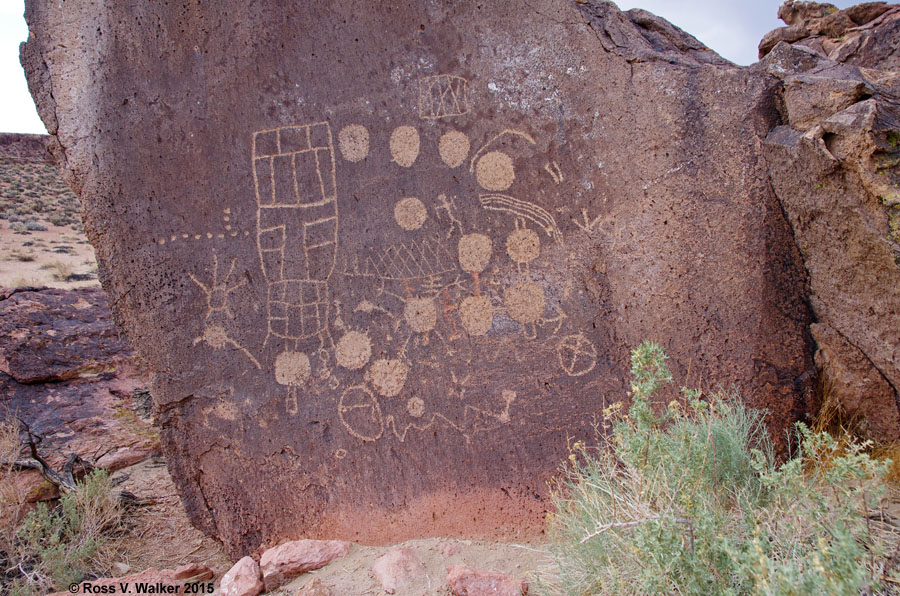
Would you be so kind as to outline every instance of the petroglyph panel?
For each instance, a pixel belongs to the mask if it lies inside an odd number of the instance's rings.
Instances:
[[[629,348],[646,337],[666,345],[679,383],[713,379],[736,383],[775,413],[800,411],[794,377],[805,371],[804,296],[794,292],[793,241],[765,183],[764,161],[751,153],[770,115],[761,82],[706,52],[666,50],[650,69],[629,68],[630,47],[603,50],[595,32],[629,43],[646,34],[610,4],[537,1],[526,10],[507,2],[444,3],[276,2],[197,3],[175,19],[164,3],[28,2],[43,27],[32,28],[29,73],[66,155],[66,166],[82,187],[85,226],[97,243],[103,281],[126,332],[149,365],[172,469],[194,523],[224,540],[233,558],[299,535],[384,543],[425,534],[524,539],[541,528],[547,502],[546,481],[566,456],[569,439],[593,437],[592,417],[610,402],[626,398]],[[70,72],[88,72],[102,93],[84,94]],[[58,39],[72,40],[72,51],[58,52]],[[726,95],[743,108],[722,108]]]

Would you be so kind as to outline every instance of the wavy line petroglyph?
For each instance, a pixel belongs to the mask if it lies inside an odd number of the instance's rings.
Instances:
[[[531,202],[514,198],[508,195],[498,194],[483,194],[478,196],[481,206],[487,210],[510,213],[515,216],[529,220],[536,224],[550,237],[558,242],[562,240],[562,236],[555,219],[551,214],[541,207]]]
[[[426,422],[409,422],[404,425],[397,422],[397,417],[391,414],[385,417],[384,424],[401,443],[405,441],[410,430],[425,431],[440,423],[458,432],[470,443],[474,434],[492,429],[493,426],[478,426],[479,419],[491,420],[496,423],[505,424],[511,422],[510,409],[517,396],[516,392],[508,390],[502,390],[501,397],[505,406],[498,412],[493,411],[467,404],[463,410],[463,423],[460,425],[441,413],[433,412]],[[413,397],[407,403],[407,412],[415,418],[423,418],[425,410],[425,403],[421,398]]]

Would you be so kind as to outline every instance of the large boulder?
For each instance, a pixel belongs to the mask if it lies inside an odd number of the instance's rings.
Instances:
[[[21,53],[32,91],[68,180],[83,200],[85,225],[120,326],[154,372],[152,391],[161,415],[169,464],[194,524],[223,540],[232,558],[290,538],[333,538],[379,543],[432,534],[509,538],[539,534],[547,505],[547,481],[565,455],[569,439],[591,437],[598,412],[627,395],[630,348],[649,338],[666,347],[678,382],[694,386],[735,385],[751,405],[767,408],[775,437],[806,410],[802,381],[813,366],[805,272],[788,223],[770,186],[761,143],[779,118],[773,94],[780,82],[761,68],[736,68],[684,32],[645,11],[622,12],[609,2],[538,0],[512,8],[508,2],[224,2],[173,7],[155,2],[104,3],[76,1],[26,3],[31,34]]]
[[[768,72],[783,80],[779,105],[783,106],[783,124],[773,129],[766,139],[765,150],[774,189],[787,214],[809,273],[811,302],[818,322],[812,329],[817,345],[816,359],[826,391],[825,398],[832,400],[849,422],[856,421],[872,438],[882,441],[900,440],[900,212],[900,62],[880,49],[882,40],[891,38],[900,20],[885,24],[883,19],[895,13],[900,19],[900,5],[876,5],[880,14],[867,30],[870,40],[851,55],[834,55],[842,61],[832,60],[809,48],[805,40],[777,45],[761,62]],[[865,11],[849,9],[854,16]]]

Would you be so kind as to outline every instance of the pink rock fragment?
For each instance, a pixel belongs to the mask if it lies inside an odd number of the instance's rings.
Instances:
[[[454,596],[525,596],[528,592],[528,585],[525,581],[516,579],[503,573],[476,569],[466,566],[453,566],[448,569],[447,580]]]
[[[285,543],[265,551],[260,560],[260,566],[266,591],[270,591],[282,585],[295,576],[323,567],[335,559],[346,556],[350,549],[350,543],[336,540],[313,540],[305,539]]]
[[[378,558],[372,565],[372,572],[386,593],[394,594],[396,590],[404,585],[411,579],[424,573],[424,566],[411,548],[401,547],[392,550]]]
[[[260,568],[256,561],[249,556],[245,556],[236,563],[222,578],[220,584],[220,592],[222,596],[258,596],[263,590],[264,586],[261,576]]]

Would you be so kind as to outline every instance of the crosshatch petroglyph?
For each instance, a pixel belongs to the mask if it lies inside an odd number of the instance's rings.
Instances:
[[[451,75],[434,75],[420,78],[418,83],[419,101],[419,115],[425,119],[437,119],[463,115],[469,112],[468,99],[468,81],[463,77]]]
[[[443,120],[470,113],[467,79],[452,75],[434,75],[418,80],[419,115],[439,128],[426,129],[402,122],[377,126],[370,121],[336,124],[336,139],[327,120],[285,125],[252,132],[249,148],[257,230],[245,230],[233,220],[233,207],[223,209],[221,231],[198,234],[179,233],[160,239],[159,246],[187,240],[226,240],[254,236],[265,292],[265,335],[261,345],[246,344],[246,321],[234,317],[234,292],[249,290],[245,266],[218,255],[227,252],[227,244],[214,246],[211,276],[189,276],[206,301],[205,319],[193,344],[238,351],[283,391],[285,413],[299,414],[302,398],[334,403],[336,417],[349,436],[362,443],[386,440],[406,441],[410,435],[440,428],[456,432],[469,444],[476,435],[514,422],[515,404],[534,398],[525,385],[499,389],[484,383],[503,367],[520,365],[535,349],[554,374],[582,378],[596,369],[598,348],[565,312],[569,289],[555,288],[540,271],[550,246],[564,248],[563,230],[531,188],[537,179],[556,192],[566,179],[562,165],[535,152],[539,142],[528,130],[495,126],[495,132],[450,125]],[[391,230],[380,244],[341,236],[341,201],[361,192],[341,173],[381,159],[385,174],[378,200],[368,202]],[[573,229],[594,232],[605,218],[590,219],[582,208],[583,222],[575,219]],[[466,184],[450,188],[434,176],[435,168]],[[429,184],[407,185],[406,180],[427,180]]]

